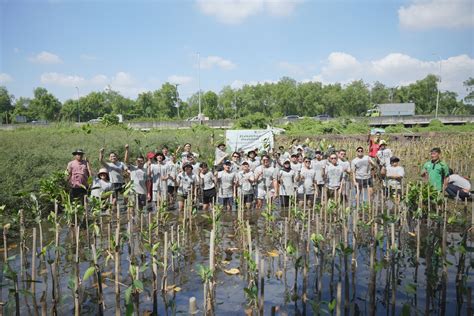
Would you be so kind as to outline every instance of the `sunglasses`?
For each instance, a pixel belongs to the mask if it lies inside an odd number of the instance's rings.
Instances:
[[[363,150],[357,150],[357,152],[363,152]]]
[[[338,158],[336,157],[331,157],[330,160],[334,160]]]

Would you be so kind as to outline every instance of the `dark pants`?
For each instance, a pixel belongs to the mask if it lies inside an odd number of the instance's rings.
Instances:
[[[448,184],[448,185],[445,190],[451,198],[456,198],[458,195],[459,193],[459,198],[465,200],[463,199],[467,199],[470,197],[470,193],[467,193],[462,190],[462,188],[452,184]]]
[[[84,188],[71,188],[70,191],[70,197],[71,201],[74,200],[78,200],[82,205],[84,202],[84,196],[88,195],[87,194],[87,190]]]

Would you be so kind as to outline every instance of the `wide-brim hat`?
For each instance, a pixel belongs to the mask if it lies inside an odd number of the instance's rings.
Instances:
[[[109,172],[108,172],[107,168],[101,168],[100,170],[99,168],[98,176],[100,176],[102,174],[107,174],[105,175],[109,176]]]
[[[77,154],[81,155],[84,155],[85,153],[83,149],[76,149],[76,150],[72,152],[72,155],[79,155]]]

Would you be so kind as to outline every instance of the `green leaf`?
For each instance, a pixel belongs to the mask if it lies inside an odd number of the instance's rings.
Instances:
[[[139,292],[143,292],[144,288],[143,284],[141,280],[135,280],[133,281],[133,285]]]
[[[125,294],[125,300],[126,304],[129,304],[130,302],[130,300],[133,288],[134,287],[130,286],[126,289]]]
[[[91,266],[93,267],[90,267],[86,270],[82,279],[84,281],[85,281],[91,276],[92,276],[95,271],[95,267]]]
[[[328,307],[331,313],[335,308],[336,304],[336,299],[333,299],[328,305]]]

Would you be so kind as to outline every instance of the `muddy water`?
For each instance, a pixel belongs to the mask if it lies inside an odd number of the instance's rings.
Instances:
[[[468,311],[468,288],[473,286],[474,251],[472,235],[468,237],[465,245],[460,249],[461,241],[470,222],[470,209],[463,210],[464,205],[456,205],[457,209],[468,218],[467,225],[447,225],[447,259],[434,255],[441,250],[440,227],[424,218],[421,223],[420,264],[416,264],[415,222],[409,219],[395,224],[396,253],[390,249],[390,228],[379,223],[379,242],[374,246],[370,228],[357,227],[355,255],[336,249],[345,239],[341,221],[326,224],[326,233],[323,216],[314,218],[309,232],[315,232],[317,224],[324,239],[317,252],[310,240],[309,253],[304,253],[308,229],[302,227],[306,222],[291,215],[288,227],[288,242],[294,245],[298,252],[293,255],[286,253],[284,227],[289,210],[282,210],[276,205],[273,212],[275,222],[266,221],[261,211],[250,211],[245,216],[251,225],[252,247],[258,250],[259,258],[265,260],[264,283],[264,315],[270,315],[272,308],[280,315],[310,315],[328,312],[351,314],[399,315],[403,312],[429,314],[467,315]],[[187,314],[189,297],[196,297],[201,315],[204,298],[202,281],[197,272],[198,263],[208,267],[210,223],[199,210],[190,225],[184,229],[180,226],[180,248],[173,259],[173,271],[170,258],[167,283],[179,287],[179,291],[159,292],[158,309],[160,315]],[[243,315],[248,306],[244,288],[248,286],[247,264],[244,258],[241,232],[238,227],[237,212],[223,212],[216,254],[216,293],[214,309],[216,315]],[[60,234],[61,255],[59,273],[59,300],[57,307],[59,315],[74,314],[74,301],[70,281],[74,274],[74,243],[67,227],[63,227]],[[46,304],[47,315],[51,315],[52,299],[52,279],[49,261],[55,258],[54,250],[48,250],[43,261],[40,255],[37,259],[37,282],[35,295],[20,294],[21,315],[35,315],[34,296],[38,313],[41,314],[41,296]],[[124,240],[121,250],[121,313],[125,314],[125,289],[132,283],[129,273],[130,258],[141,265],[150,263],[150,255],[142,246],[138,218],[135,232]],[[104,249],[99,261],[103,276],[104,310],[106,315],[115,315],[114,263],[112,259],[105,265],[108,216],[103,216],[102,239],[97,241],[97,249]],[[81,315],[98,314],[96,280],[94,275],[81,284]],[[145,289],[139,296],[140,315],[153,311],[151,267],[139,274]],[[83,228],[80,243],[80,277],[91,265],[90,248]],[[15,314],[15,301],[8,291],[14,287],[12,282],[3,277],[2,301],[8,302],[4,309],[4,315]],[[172,210],[166,223],[159,227],[158,240],[163,245],[163,233],[182,224],[182,217]],[[26,280],[30,280],[31,266],[31,228],[26,228]],[[12,239],[9,256],[17,255],[9,264],[20,273],[19,242]],[[353,248],[353,217],[349,214],[347,218],[347,248]],[[307,273],[305,278],[302,264],[295,275],[295,264],[300,256],[307,259]],[[44,223],[44,244],[50,243],[53,235]],[[122,239],[126,231],[126,210],[122,214]],[[223,271],[238,268],[241,272],[232,276]],[[447,279],[442,278],[443,263],[446,267]],[[161,283],[164,268],[160,267],[158,278]],[[20,282],[19,288],[29,287],[29,282]],[[160,245],[159,260],[163,260],[163,246]],[[144,232],[148,224],[144,215]],[[129,255],[131,243],[134,252]],[[110,235],[114,234],[114,223]],[[443,287],[446,293],[443,299]]]

